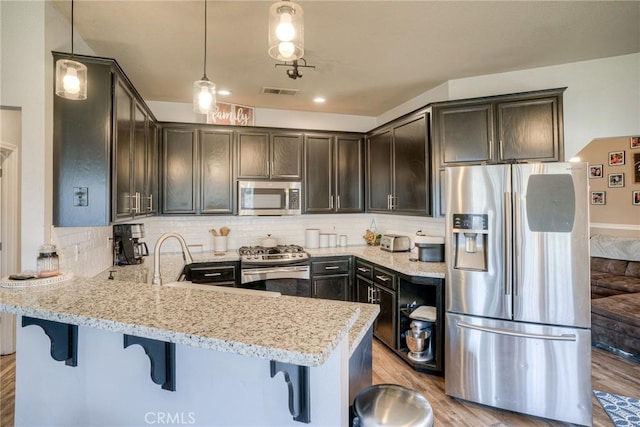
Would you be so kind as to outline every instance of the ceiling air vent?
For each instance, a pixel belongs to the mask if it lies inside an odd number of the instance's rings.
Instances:
[[[288,95],[293,96],[300,90],[296,89],[274,88],[272,87],[263,87],[262,89],[262,93],[265,94],[284,95]]]

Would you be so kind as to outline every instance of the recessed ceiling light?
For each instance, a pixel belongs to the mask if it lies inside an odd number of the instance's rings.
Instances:
[[[314,103],[323,103],[327,100],[323,97],[315,97],[313,100]]]
[[[231,92],[230,91],[225,89],[220,89],[222,90],[218,90],[217,93],[218,94],[222,96],[227,96],[231,94]]]

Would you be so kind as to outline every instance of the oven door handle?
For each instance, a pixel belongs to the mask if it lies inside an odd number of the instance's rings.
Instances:
[[[309,271],[309,266],[294,266],[292,267],[283,267],[267,268],[263,268],[245,269],[241,270],[241,275],[264,274],[276,273],[289,272],[305,272]]]

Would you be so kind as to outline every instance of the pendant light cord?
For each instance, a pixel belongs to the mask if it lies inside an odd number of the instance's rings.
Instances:
[[[207,44],[207,0],[205,0],[204,3],[205,7],[204,20],[204,53],[203,80],[208,80],[206,73],[206,66]]]
[[[73,26],[74,22],[74,0],[71,0],[71,54],[73,58],[74,50],[74,30]]]

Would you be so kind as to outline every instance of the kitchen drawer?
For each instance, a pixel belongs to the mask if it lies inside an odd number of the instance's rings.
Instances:
[[[349,259],[337,259],[339,260],[316,261],[312,261],[311,266],[311,275],[342,274],[348,274],[350,270],[350,264]]]
[[[361,261],[362,260],[356,260],[356,266],[355,273],[360,276],[370,279],[373,279],[373,272],[374,270],[372,265]]]
[[[389,271],[383,269],[377,266],[374,266],[373,271],[373,280],[377,283],[388,288],[393,290],[397,290],[397,285],[396,274]]]
[[[237,266],[233,264],[207,263],[194,263],[185,267],[185,280],[201,284],[207,283],[232,286],[236,283],[237,275]]]

